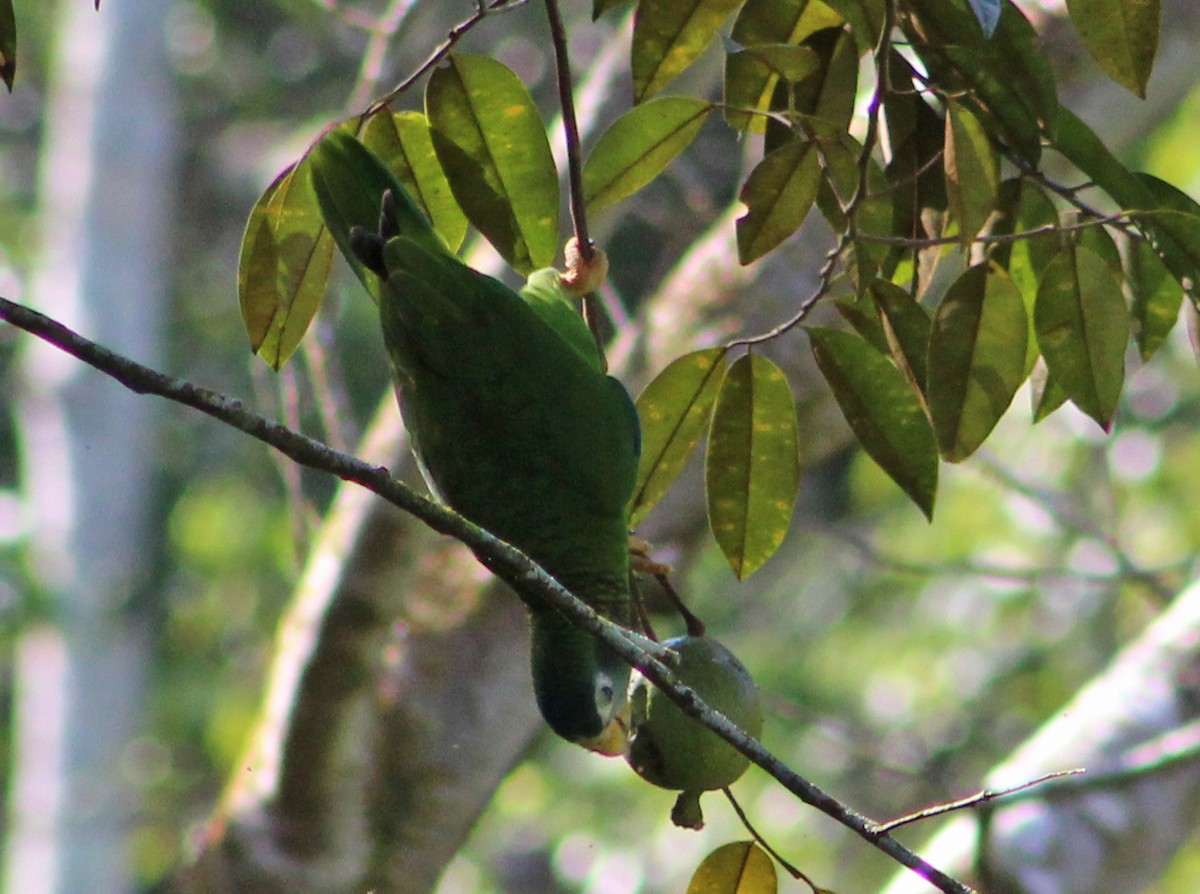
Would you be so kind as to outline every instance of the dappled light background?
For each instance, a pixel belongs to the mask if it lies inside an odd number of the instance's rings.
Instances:
[[[1148,366],[1129,355],[1127,390],[1111,435],[1068,406],[1034,427],[1023,390],[985,449],[962,466],[944,466],[932,524],[851,441],[837,413],[811,414],[822,423],[801,433],[807,456],[796,521],[785,547],[747,584],[738,584],[713,545],[691,563],[677,584],[691,606],[746,663],[765,693],[765,744],[801,774],[879,820],[972,793],[990,769],[1061,707],[1196,576],[1200,537],[1200,374],[1183,324]],[[238,251],[247,214],[261,191],[359,93],[368,98],[410,72],[471,4],[390,4],[403,34],[372,58],[363,24],[379,18],[385,3],[294,0],[249,4],[220,0],[171,0],[161,28],[174,97],[169,274],[158,355],[166,372],[248,399],[264,412],[338,446],[352,447],[389,385],[371,308],[346,275],[337,279],[309,346],[279,375],[250,356],[234,290]],[[146,632],[138,705],[114,759],[130,797],[126,814],[92,819],[114,825],[115,852],[137,888],[147,889],[184,857],[235,766],[258,705],[275,629],[336,483],[279,461],[260,444],[182,408],[158,406],[142,548],[149,577],[113,613],[133,612]],[[674,794],[650,788],[624,766],[559,743],[546,732],[510,775],[438,886],[439,894],[563,892],[626,894],[681,891],[704,853],[747,834],[720,792],[705,795],[705,831],[678,831],[667,820]],[[10,832],[23,785],[13,750],[32,709],[46,717],[60,707],[52,698],[30,701],[14,668],[41,647],[34,665],[52,670],[62,642],[29,637],[58,626],[73,609],[33,556],[56,548],[30,520],[30,494],[20,453],[19,402],[39,386],[39,369],[22,361],[23,339],[3,325],[0,337],[0,783],[10,807],[1,830]],[[99,13],[73,2],[18,5],[22,44],[17,88],[0,99],[0,295],[21,300],[53,247],[40,227],[47,199],[37,177],[45,158],[49,98],[68,71],[56,53],[70,5],[100,19],[126,13],[120,0],[105,0]],[[714,120],[689,154],[635,199],[593,222],[610,255],[617,312],[633,316],[735,195],[744,147]],[[733,791],[763,836],[818,884],[844,892],[877,889],[896,870],[893,863],[752,769]],[[1120,150],[1124,158],[1200,197],[1200,87],[1153,129]],[[462,46],[497,57],[524,77],[549,119],[554,109],[543,21],[533,4],[479,27]],[[573,51],[581,79],[623,30],[620,12],[589,25],[586,4],[569,4],[575,25]],[[1200,847],[1190,847],[1151,891],[1184,894],[1200,886]],[[717,91],[715,55],[690,70],[679,92]],[[775,281],[763,305],[792,308],[808,289]],[[828,405],[827,386],[811,375],[792,381],[799,400]],[[772,348],[802,367],[810,348],[796,331]],[[604,87],[626,97],[628,72],[619,69]],[[899,833],[915,847],[934,829],[918,826]],[[43,797],[47,837],[55,820],[53,789]],[[656,615],[661,636],[681,632],[671,616]],[[591,111],[601,127],[612,115],[600,100]],[[825,230],[810,226],[797,239],[828,240]],[[682,485],[698,500],[697,475]],[[142,295],[120,296],[135,309]]]

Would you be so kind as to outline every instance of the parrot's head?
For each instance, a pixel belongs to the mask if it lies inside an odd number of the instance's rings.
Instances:
[[[538,706],[546,722],[556,734],[590,750],[608,756],[618,756],[626,753],[630,722],[630,710],[627,695],[631,669],[604,645],[585,635],[571,643],[572,648],[563,648],[564,643],[551,650],[533,649],[533,678]]]

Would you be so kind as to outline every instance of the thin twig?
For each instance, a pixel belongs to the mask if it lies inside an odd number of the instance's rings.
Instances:
[[[931,806],[880,824],[878,828],[884,832],[890,832],[902,826],[964,809],[973,808],[1058,779],[1086,774],[1085,768],[1075,768],[1046,774],[1033,780],[1027,781],[1011,787],[1000,789],[985,789],[967,797],[954,801]]]
[[[582,153],[581,140],[575,111],[573,83],[569,59],[567,35],[557,0],[544,0],[552,39],[556,69],[556,82],[560,105],[567,160],[569,203],[573,229],[580,258],[585,266],[592,261],[595,253],[588,231],[582,176]],[[582,310],[584,319],[593,336],[602,361],[604,357],[604,340],[599,310],[594,293],[587,293],[582,298]]]
[[[789,331],[804,321],[816,306],[830,292],[839,260],[858,237],[857,212],[869,196],[870,162],[878,138],[880,114],[887,91],[886,71],[895,17],[895,11],[892,0],[884,3],[884,17],[878,41],[873,54],[877,78],[867,109],[867,128],[857,166],[857,180],[854,192],[843,209],[847,225],[827,255],[820,269],[817,289],[801,305],[792,317],[763,334],[736,339],[728,343],[728,347],[749,346],[771,340]]]
[[[450,29],[445,40],[407,77],[386,94],[371,104],[361,116],[365,119],[389,105],[406,92],[431,69],[437,65],[466,34],[490,14],[498,12],[505,12],[523,5],[529,0],[494,0],[489,4],[480,3],[473,14]]]
[[[972,244],[1009,244],[1046,235],[1051,235],[1074,232],[1111,224],[1128,223],[1131,212],[1123,212],[1089,220],[1071,224],[1048,223],[1032,229],[1015,233],[986,235],[977,235],[972,239]],[[861,241],[900,247],[923,249],[944,245],[958,244],[962,241],[958,236],[919,238],[888,236],[866,233],[859,233],[857,238]]]
[[[804,873],[780,855],[755,828],[728,786],[721,789],[745,828],[756,842],[790,875],[794,878],[802,881],[809,886],[813,894],[817,894],[822,890]]]
[[[392,0],[371,25],[366,46],[363,52],[358,75],[348,103],[349,108],[356,109],[365,103],[374,92],[382,75],[383,63],[388,44],[400,28],[404,20],[415,5],[416,0]]]
[[[847,806],[795,772],[726,717],[708,706],[693,689],[681,683],[670,668],[647,648],[644,639],[600,616],[521,552],[446,507],[422,496],[392,477],[386,468],[370,465],[254,413],[237,400],[153,370],[86,339],[56,321],[22,305],[0,298],[0,318],[50,343],[109,376],[136,393],[156,395],[192,407],[258,439],[304,465],[359,484],[422,521],[432,529],[465,543],[488,569],[514,588],[523,601],[557,610],[568,622],[605,644],[630,665],[636,667],[672,701],[755,763],[802,801],[827,814],[873,846],[923,877],[946,894],[972,894],[972,889],[933,866],[889,835],[874,821]]]
[[[556,67],[556,81],[564,133],[567,160],[570,208],[573,228],[581,256],[586,261],[591,260],[594,252],[588,230],[582,180],[582,158],[581,141],[575,112],[571,71],[569,60],[567,37],[557,0],[544,0],[551,33]]]

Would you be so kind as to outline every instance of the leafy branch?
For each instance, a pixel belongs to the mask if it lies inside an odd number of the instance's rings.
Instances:
[[[0,297],[0,318],[51,344],[110,377],[135,393],[154,395],[188,406],[254,437],[302,465],[329,473],[360,485],[420,520],[432,529],[467,544],[486,567],[515,589],[522,599],[552,606],[574,625],[598,639],[639,670],[683,710],[739,750],[802,801],[822,811],[901,864],[913,870],[947,894],[969,894],[972,889],[933,866],[889,835],[885,827],[847,806],[795,772],[721,714],[704,703],[691,688],[680,683],[670,668],[620,627],[603,618],[558,583],[527,556],[451,510],[420,495],[391,476],[386,468],[373,466],[257,414],[237,399],[151,369],[85,338],[55,320],[15,302]]]

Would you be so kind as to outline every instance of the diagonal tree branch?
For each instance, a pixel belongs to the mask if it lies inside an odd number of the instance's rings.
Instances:
[[[878,823],[847,806],[795,772],[719,712],[707,706],[691,688],[682,684],[668,667],[622,629],[602,617],[560,585],[527,556],[451,510],[420,495],[392,477],[386,468],[370,465],[258,415],[233,398],[166,375],[109,350],[81,336],[56,321],[22,305],[0,297],[0,317],[59,348],[138,393],[156,395],[192,407],[262,441],[297,462],[359,484],[438,531],[465,543],[488,569],[515,589],[525,602],[551,606],[579,628],[604,642],[631,665],[637,667],[675,703],[739,750],[801,800],[823,812],[948,894],[968,894],[972,889],[934,867],[890,836]]]

